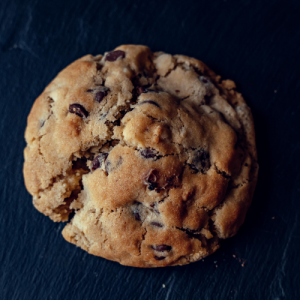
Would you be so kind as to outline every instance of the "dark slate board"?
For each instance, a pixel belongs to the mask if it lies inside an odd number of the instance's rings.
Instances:
[[[0,225],[0,299],[10,300],[35,299],[205,299],[300,299],[300,235],[299,231],[300,185],[299,159],[300,149],[300,75],[300,22],[300,0],[266,0],[160,1],[125,1],[0,0],[0,69],[1,155],[0,190],[1,194]],[[183,267],[171,267],[163,269],[137,269],[120,265],[88,254],[63,240],[61,233],[64,224],[55,224],[34,209],[30,195],[25,190],[22,172],[24,141],[23,137],[27,116],[34,100],[61,69],[74,60],[88,53],[98,54],[124,43],[146,44],[154,51],[162,50],[173,54],[180,53],[201,59],[223,77],[233,79],[251,107],[255,118],[260,169],[258,184],[252,205],[245,221],[237,236],[223,242],[221,250],[202,261]]]

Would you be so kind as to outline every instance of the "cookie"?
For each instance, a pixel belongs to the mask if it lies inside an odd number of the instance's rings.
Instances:
[[[56,222],[67,221],[62,233],[65,239],[92,254],[130,266],[141,267],[158,267],[187,264],[199,260],[217,250],[222,239],[233,236],[243,222],[253,196],[258,170],[253,119],[249,108],[231,80],[223,80],[204,64],[196,59],[181,55],[172,55],[161,52],[152,53],[147,46],[123,45],[110,52],[98,56],[87,55],[73,63],[57,75],[35,102],[29,115],[25,136],[26,140],[24,171],[25,184],[33,199],[35,208]]]

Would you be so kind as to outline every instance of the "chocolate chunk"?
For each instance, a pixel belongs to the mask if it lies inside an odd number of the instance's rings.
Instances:
[[[99,155],[95,157],[92,163],[92,168],[90,169],[95,170],[96,170],[96,169],[101,167],[102,164],[106,159],[108,155],[108,153],[100,153]]]
[[[146,175],[144,178],[144,184],[148,185],[148,189],[151,190],[155,190],[153,189],[157,188],[158,172],[158,171],[154,169],[150,169],[150,170]]]
[[[156,251],[160,252],[169,251],[173,248],[172,247],[167,245],[161,244],[163,245],[157,245],[155,246],[153,245],[150,247]]]
[[[86,110],[82,105],[76,103],[69,105],[69,112],[72,113],[73,113],[83,118],[84,117],[86,118],[88,116],[88,112]]]
[[[101,166],[100,162],[98,158],[98,156],[93,160],[92,164],[92,168],[90,169],[95,170]]]
[[[147,158],[152,158],[156,157],[156,155],[154,151],[155,150],[153,150],[149,148],[143,150],[142,149],[141,154],[143,157],[149,159]]]
[[[158,227],[163,227],[163,225],[157,222],[151,222],[151,225]]]
[[[159,108],[161,107],[155,102],[151,100],[146,100],[144,101],[139,103],[139,105],[141,105],[147,103],[157,106]]]
[[[154,258],[157,260],[161,260],[165,259],[165,257],[161,257],[155,256]]]
[[[192,169],[196,171],[197,172],[201,171],[199,172],[205,173],[210,167],[211,166],[208,152],[202,149],[200,149],[194,153],[194,157],[193,157],[191,165],[190,165]]]
[[[102,86],[98,87],[97,87],[93,89],[89,89],[85,92],[94,93],[95,95],[95,99],[99,104],[107,94],[107,92],[110,90],[106,87]]]
[[[150,204],[150,207],[153,208],[153,211],[158,214],[160,214],[159,210],[157,208],[157,203],[154,203]]]
[[[105,58],[105,61],[109,61],[111,62],[116,61],[119,57],[124,58],[125,56],[125,52],[121,50],[114,50],[116,51],[112,51],[108,53],[107,54]]]
[[[137,221],[141,221],[141,219],[140,214],[136,211],[133,212],[135,218]]]
[[[175,90],[176,93],[179,93],[181,91],[179,90]]]
[[[148,187],[149,190],[153,190],[157,187],[157,183],[150,183]]]
[[[210,83],[210,81],[207,77],[203,76],[200,76],[199,79],[202,83],[206,84]]]
[[[96,93],[95,100],[99,103],[102,101],[106,94],[105,92],[101,91],[100,91]]]
[[[140,211],[139,206],[143,204],[137,201],[135,201],[133,207],[133,214],[135,218],[137,221],[141,221]]]

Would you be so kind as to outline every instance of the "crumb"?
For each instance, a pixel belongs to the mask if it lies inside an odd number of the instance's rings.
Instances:
[[[233,255],[234,258],[236,258],[236,255]]]
[[[165,284],[162,284],[162,287],[165,288]]]
[[[272,217],[272,219],[275,219],[275,217]]]
[[[277,93],[277,90],[274,90],[274,93]]]

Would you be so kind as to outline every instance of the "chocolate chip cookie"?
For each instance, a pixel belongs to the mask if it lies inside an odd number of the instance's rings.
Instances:
[[[87,55],[73,63],[57,75],[35,102],[29,115],[25,136],[27,144],[25,151],[24,176],[27,189],[33,198],[35,208],[56,222],[67,221],[62,233],[65,239],[92,254],[134,267],[158,267],[189,264],[217,251],[221,240],[233,236],[243,222],[254,192],[258,170],[253,119],[249,108],[231,80],[223,80],[199,60],[181,55],[172,55],[161,52],[152,53],[147,46],[125,45],[103,55]]]

